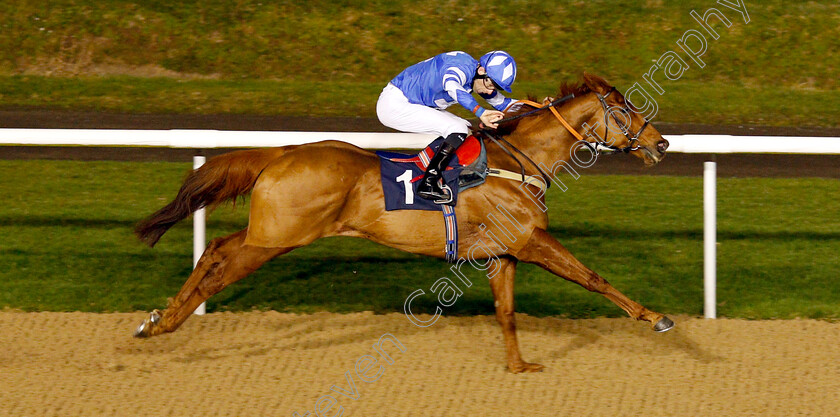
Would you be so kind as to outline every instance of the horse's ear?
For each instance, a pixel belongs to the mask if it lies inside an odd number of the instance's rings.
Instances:
[[[607,94],[611,87],[609,83],[603,78],[599,76],[583,71],[583,78],[584,84],[588,87],[590,91],[596,92],[603,95]]]

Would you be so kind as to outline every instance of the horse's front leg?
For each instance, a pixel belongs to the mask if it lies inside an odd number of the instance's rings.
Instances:
[[[653,330],[663,332],[671,329],[675,325],[672,321],[663,315],[647,309],[629,298],[620,292],[599,275],[585,266],[579,261],[561,244],[543,229],[536,228],[526,244],[516,255],[519,260],[537,265],[563,278],[576,283],[591,291],[600,293],[620,307],[629,315],[636,320],[643,320],[651,323]]]
[[[495,302],[496,318],[502,328],[506,350],[507,366],[512,373],[530,372],[539,372],[545,367],[540,364],[526,362],[522,360],[517,339],[514,312],[514,283],[516,267],[516,259],[504,257],[501,260],[501,269],[497,275],[489,280]]]

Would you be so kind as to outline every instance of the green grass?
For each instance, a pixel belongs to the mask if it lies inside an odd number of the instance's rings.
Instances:
[[[173,196],[190,164],[50,161],[0,161],[0,195],[5,196],[0,212],[0,277],[0,307],[34,311],[136,311],[162,307],[178,290],[191,269],[191,226],[189,221],[174,227],[153,250],[137,242],[131,231],[135,222],[163,205]],[[724,317],[840,319],[840,265],[835,260],[840,247],[840,195],[836,179],[765,179],[719,179],[718,313]],[[570,183],[568,192],[552,191],[548,199],[551,217],[550,232],[590,267],[602,274],[624,293],[650,308],[671,314],[702,315],[702,178],[692,177],[585,176]],[[446,263],[393,250],[359,239],[329,238],[277,258],[249,277],[210,299],[209,311],[264,309],[297,312],[401,311],[405,298],[418,287],[427,290],[436,279],[447,274]],[[623,316],[623,312],[607,300],[531,265],[520,265],[517,278],[517,311],[534,315],[576,317]],[[494,310],[488,284],[476,273],[469,274],[475,284],[446,314],[490,314]],[[236,208],[222,207],[210,215],[208,236],[224,235],[243,228],[247,222],[247,203]],[[432,296],[417,299],[416,310],[433,311]]]
[[[655,60],[668,51],[679,51],[690,67],[678,81],[664,80],[661,70],[656,77],[667,93],[660,97],[660,121],[676,123],[704,123],[840,126],[837,75],[840,62],[839,25],[840,5],[830,0],[802,2],[775,0],[748,3],[749,24],[738,13],[711,0],[623,2],[615,1],[524,1],[456,2],[433,0],[422,5],[406,0],[372,1],[180,1],[66,0],[25,2],[20,0],[0,3],[0,109],[21,108],[73,109],[129,112],[224,113],[372,116],[377,94],[389,79],[407,66],[443,51],[464,50],[476,56],[493,49],[506,49],[516,57],[520,69],[514,97],[553,95],[562,81],[575,81],[584,70],[604,76],[623,91],[640,81]],[[703,13],[713,6],[721,10],[731,20],[731,27],[713,23],[721,38],[709,41],[701,70],[675,44],[687,30],[700,28],[688,13],[693,10]]]
[[[138,113],[170,113],[300,115],[375,117],[375,105],[383,84],[364,82],[299,82],[291,83],[269,80],[182,80],[163,78],[54,78],[38,76],[0,77],[1,99],[10,107]],[[684,82],[670,87],[665,95],[657,99],[660,109],[655,121],[677,123],[735,124],[741,123],[778,126],[832,126],[838,123],[837,115],[840,110],[840,94],[805,90],[794,90],[776,86],[732,88],[714,83]],[[556,94],[559,84],[521,82],[517,89],[535,97],[543,97]],[[463,117],[473,117],[456,105],[452,110]]]

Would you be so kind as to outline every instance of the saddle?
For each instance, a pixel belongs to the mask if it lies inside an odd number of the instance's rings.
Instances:
[[[423,175],[428,164],[434,154],[443,142],[443,138],[438,138],[416,155],[410,155],[393,152],[381,151],[375,153],[380,157],[381,173],[381,179],[385,195],[386,211],[403,209],[440,211],[442,207],[432,201],[416,196],[416,188]],[[453,192],[453,201],[447,205],[456,206],[458,193],[467,189],[480,185],[485,182],[488,173],[486,148],[483,142],[471,134],[461,146],[456,149],[456,153],[443,173],[443,179]]]
[[[385,200],[386,211],[406,209],[442,211],[446,236],[444,253],[446,261],[452,263],[458,259],[458,228],[454,207],[457,203],[458,192],[484,183],[488,173],[486,152],[483,142],[471,135],[457,148],[456,154],[442,174],[442,178],[452,192],[452,201],[447,204],[439,204],[416,196],[417,188],[429,162],[443,142],[443,138],[437,139],[416,155],[409,155],[392,152],[380,151],[375,152],[380,158],[380,171]]]
[[[443,138],[437,139],[416,155],[412,155],[383,151],[375,152],[380,158],[380,171],[386,211],[399,210],[419,210],[442,211],[446,233],[445,258],[450,263],[458,261],[458,230],[454,207],[457,203],[458,192],[483,184],[489,175],[518,181],[541,188],[544,192],[548,181],[524,174],[524,169],[520,174],[500,169],[489,169],[484,141],[471,134],[461,146],[456,149],[456,154],[442,175],[444,181],[452,192],[452,201],[447,204],[437,204],[430,200],[423,199],[416,195],[416,190],[428,164],[435,152],[443,144]]]

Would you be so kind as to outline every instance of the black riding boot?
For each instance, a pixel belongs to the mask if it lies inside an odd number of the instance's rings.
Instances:
[[[434,200],[435,203],[441,204],[445,204],[452,201],[452,193],[448,186],[445,185],[441,186],[442,174],[455,154],[455,149],[458,147],[452,145],[453,142],[458,144],[462,143],[465,135],[457,134],[451,134],[446,139],[431,160],[417,189],[417,194],[424,199]]]

